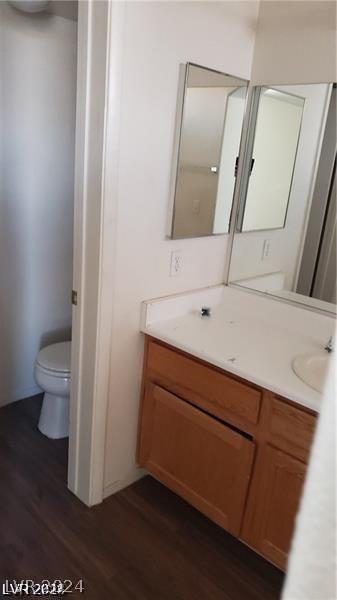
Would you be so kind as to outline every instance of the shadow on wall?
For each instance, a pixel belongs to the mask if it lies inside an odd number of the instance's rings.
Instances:
[[[8,193],[1,198],[0,239],[0,255],[1,259],[0,280],[0,330],[1,334],[0,359],[0,377],[1,383],[0,406],[28,396],[37,392],[32,375],[35,356],[40,349],[50,344],[71,340],[70,314],[63,320],[69,323],[61,327],[48,330],[39,335],[41,325],[38,321],[38,314],[34,310],[34,305],[38,306],[38,300],[35,296],[34,289],[34,267],[30,255],[21,240],[27,239],[25,228],[27,220],[24,212],[20,215],[16,209],[9,189]],[[71,309],[69,300],[69,314]]]
[[[39,349],[43,348],[49,345],[65,341],[71,341],[71,328],[67,328],[50,331],[43,334],[40,339],[40,344]]]
[[[20,337],[18,333],[23,329],[26,318],[24,296],[24,283],[27,257],[24,252],[23,246],[19,242],[22,232],[22,225],[8,196],[3,191],[1,197],[0,246],[1,267],[0,272],[0,321],[1,335],[0,358],[0,371],[1,387],[0,404],[4,404],[8,401],[7,394],[9,390],[14,390],[20,380],[20,374],[22,370],[22,365],[16,351],[16,347]],[[20,343],[21,349],[25,352],[26,337]]]

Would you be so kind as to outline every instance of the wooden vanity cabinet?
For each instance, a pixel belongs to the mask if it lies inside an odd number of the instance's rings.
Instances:
[[[161,481],[220,525],[235,535],[239,535],[254,455],[254,443],[235,431],[171,393],[151,382],[146,382],[142,413],[142,423],[140,435],[139,462]]]
[[[311,445],[316,423],[316,415],[311,411],[294,405],[284,399],[278,398],[265,390],[260,423],[256,437],[257,453],[251,485],[240,538],[272,562],[284,570],[286,567],[296,516],[299,506]]]
[[[139,464],[171,489],[229,532],[239,538],[282,569],[285,567],[306,470],[306,464],[316,420],[314,414],[251,384],[147,336],[146,341],[137,456]]]
[[[257,463],[242,530],[240,538],[265,557],[282,569],[286,568],[287,558],[290,547],[295,520],[299,505],[306,469],[306,464],[270,445],[266,444],[263,448],[260,459]]]

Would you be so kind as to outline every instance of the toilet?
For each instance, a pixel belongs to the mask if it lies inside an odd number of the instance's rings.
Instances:
[[[38,425],[38,429],[49,438],[56,439],[68,437],[69,433],[69,408],[70,386],[70,370],[71,342],[62,342],[50,345],[40,350],[35,362],[34,374],[37,385],[44,391],[43,403]]]

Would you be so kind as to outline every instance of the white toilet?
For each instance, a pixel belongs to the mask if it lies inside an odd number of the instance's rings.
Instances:
[[[40,388],[45,392],[38,426],[39,430],[49,438],[56,439],[68,437],[69,433],[69,408],[70,386],[70,368],[71,342],[61,342],[41,349],[36,359],[34,373],[36,381]]]

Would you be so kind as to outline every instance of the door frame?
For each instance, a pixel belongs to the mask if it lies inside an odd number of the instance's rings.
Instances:
[[[119,55],[121,10],[115,2],[89,0],[79,3],[78,26],[78,58],[76,124],[74,227],[73,289],[77,292],[77,305],[73,306],[72,333],[70,419],[68,477],[68,488],[84,503],[89,506],[102,502],[104,493],[105,446],[109,388],[111,330],[113,307],[113,284],[116,226],[118,152],[117,154],[119,96],[109,83],[112,77],[118,82],[120,67]],[[117,35],[112,35],[112,25]]]

